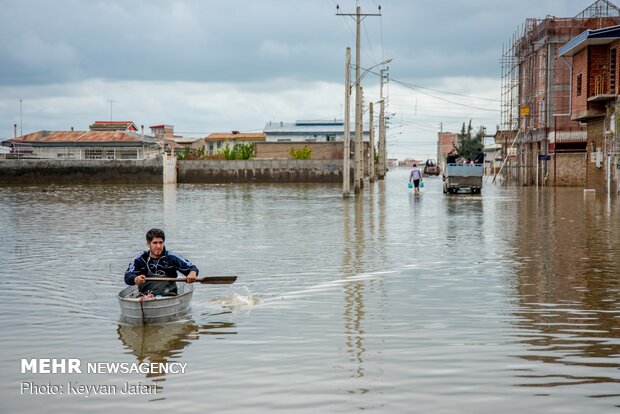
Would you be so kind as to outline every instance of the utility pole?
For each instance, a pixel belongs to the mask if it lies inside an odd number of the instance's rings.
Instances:
[[[356,133],[355,152],[355,162],[354,189],[356,194],[360,192],[363,187],[364,170],[363,153],[364,155],[363,138],[363,88],[359,86],[359,111],[356,108],[356,117],[357,118],[359,112],[359,120],[356,119],[356,126],[355,133]],[[356,102],[357,100],[357,90],[356,92]]]
[[[385,69],[381,69],[380,74],[380,103],[379,126],[378,158],[378,179],[384,179],[386,171],[386,153],[387,155],[386,147],[385,114],[385,104],[383,96],[383,86],[385,75],[384,76]]]
[[[380,102],[379,127],[379,131],[378,154],[378,178],[382,180],[385,176],[386,166],[385,148],[386,144],[385,135],[385,130],[384,107],[384,101],[382,98]]]
[[[345,98],[344,121],[344,134],[343,167],[343,197],[348,197],[350,193],[350,96],[351,92],[350,79],[350,67],[351,51],[350,47],[346,47],[346,54],[345,79]]]
[[[370,131],[369,142],[369,156],[368,158],[369,180],[371,183],[375,181],[375,177],[374,150],[374,133],[373,110],[373,104],[371,101],[369,104],[369,127]]]
[[[23,137],[23,124],[22,107],[22,99],[19,100],[20,108],[20,137]]]
[[[373,14],[361,14],[361,6],[356,6],[356,14],[339,13],[339,6],[337,6],[337,11],[336,15],[349,16],[355,16],[356,24],[356,80],[355,84],[356,88],[355,99],[356,99],[355,108],[355,154],[354,187],[354,191],[356,194],[360,193],[363,180],[363,166],[359,149],[363,148],[362,138],[363,134],[362,115],[361,100],[362,102],[361,91],[360,56],[360,24],[362,19],[368,16],[381,16],[381,13]]]

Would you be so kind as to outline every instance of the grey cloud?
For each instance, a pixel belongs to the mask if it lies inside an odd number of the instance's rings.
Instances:
[[[95,78],[122,80],[160,80],[233,82],[256,81],[285,77],[307,80],[341,81],[345,46],[354,46],[353,19],[335,16],[335,1],[242,1],[230,2],[190,0],[182,1],[139,1],[5,0],[0,18],[0,35],[9,41],[0,45],[0,82],[4,84],[38,84],[66,82]],[[383,18],[369,17],[364,21],[362,66],[375,63],[388,56],[414,77],[495,74],[502,43],[527,16],[561,15],[569,8],[571,16],[586,7],[567,6],[565,2],[529,0],[513,4],[488,0],[456,1],[416,1],[398,0],[383,2]],[[362,1],[363,10],[375,13],[377,1]],[[353,12],[355,3],[341,2],[341,11]]]

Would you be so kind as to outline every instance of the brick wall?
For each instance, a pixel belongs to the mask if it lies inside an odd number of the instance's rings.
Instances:
[[[583,186],[585,182],[585,175],[586,153],[558,153],[554,155],[555,159],[548,160],[549,181],[553,186],[553,181],[555,178],[555,186]]]
[[[311,159],[316,160],[343,159],[343,142],[307,142],[303,143],[283,142],[261,142],[263,143],[256,143],[255,159],[291,159],[290,154],[291,148],[300,149],[307,145],[312,151]]]
[[[578,114],[585,113],[587,109],[587,99],[588,95],[587,90],[587,83],[588,72],[587,68],[588,56],[588,50],[587,48],[573,56],[573,71],[572,94],[572,112],[573,116],[577,116]],[[578,95],[579,84],[578,86],[578,79],[581,74],[581,91]]]

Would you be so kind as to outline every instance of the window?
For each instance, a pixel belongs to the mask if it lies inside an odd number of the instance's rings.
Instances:
[[[114,150],[108,149],[107,150],[101,149],[85,149],[84,154],[84,158],[87,159],[114,159]]]
[[[576,86],[576,94],[577,96],[581,96],[582,92],[582,75],[580,72],[578,75],[577,73]]]
[[[119,159],[138,159],[138,153],[136,149],[122,149],[118,151]]]

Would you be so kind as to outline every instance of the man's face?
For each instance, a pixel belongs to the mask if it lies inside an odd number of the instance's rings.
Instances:
[[[160,257],[163,252],[164,248],[164,241],[162,238],[158,237],[154,237],[147,245],[149,249],[150,255],[152,258],[156,258]]]

